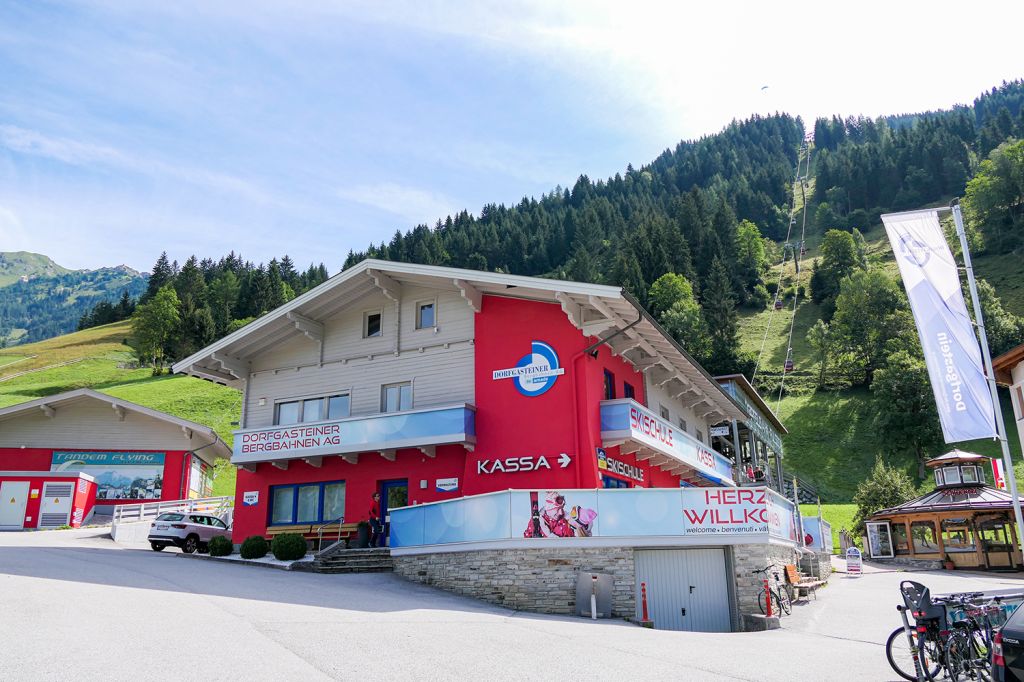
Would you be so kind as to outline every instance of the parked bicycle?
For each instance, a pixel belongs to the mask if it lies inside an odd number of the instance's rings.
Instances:
[[[791,612],[792,594],[792,586],[781,581],[779,572],[771,565],[763,569],[751,571],[755,575],[761,575],[769,581],[767,589],[763,586],[758,595],[759,607],[762,614],[767,614],[766,602],[769,595],[773,606],[773,613],[777,609],[782,613],[788,616]],[[769,570],[774,580],[774,584],[769,578]]]
[[[886,655],[891,667],[902,677],[913,682],[938,679],[943,672],[954,682],[969,680],[989,682],[992,678],[990,653],[995,629],[1006,619],[1002,603],[1009,599],[1019,599],[1022,595],[1005,595],[993,597],[981,604],[975,603],[984,596],[981,592],[964,593],[932,598],[927,587],[912,581],[903,581],[899,587],[906,606],[898,607],[904,620],[904,626],[896,629],[889,635],[886,645]],[[909,624],[908,613],[914,618],[913,626]]]

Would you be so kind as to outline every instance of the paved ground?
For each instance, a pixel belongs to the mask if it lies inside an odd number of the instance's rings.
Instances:
[[[939,592],[1024,586],[1024,580],[1005,576],[875,573],[857,579],[836,575],[817,601],[799,605],[778,632],[714,634],[650,631],[624,623],[515,613],[408,583],[392,575],[318,575],[180,559],[176,552],[121,548],[95,530],[0,534],[0,680],[145,678],[174,680],[367,679],[490,679],[857,680],[893,680],[884,656],[884,640],[896,624],[897,582],[911,575]]]

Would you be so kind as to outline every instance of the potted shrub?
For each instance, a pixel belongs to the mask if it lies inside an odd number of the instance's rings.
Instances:
[[[240,554],[243,559],[255,559],[264,557],[269,550],[269,545],[263,536],[256,535],[248,537],[244,540],[240,547]]]
[[[357,529],[356,548],[366,548],[369,546],[371,527],[369,521],[364,520],[357,523]]]
[[[271,544],[271,550],[275,558],[282,561],[292,561],[300,559],[307,553],[307,544],[305,539],[301,534],[293,533],[284,533],[274,537]]]
[[[229,538],[222,536],[214,536],[208,543],[209,554],[215,557],[232,555],[233,550],[233,544]]]
[[[955,564],[949,554],[945,554],[945,558],[943,563],[946,570],[955,570]]]

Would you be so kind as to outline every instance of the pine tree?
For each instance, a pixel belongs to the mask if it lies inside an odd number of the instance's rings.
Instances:
[[[143,295],[140,302],[145,302],[152,298],[162,288],[172,280],[174,275],[172,267],[168,259],[166,251],[163,251],[154,266],[149,278],[146,291]]]
[[[733,372],[737,370],[739,342],[737,335],[737,318],[736,305],[728,272],[722,260],[717,257],[712,263],[702,296],[701,306],[708,328],[712,344],[712,349],[708,369],[716,374]]]

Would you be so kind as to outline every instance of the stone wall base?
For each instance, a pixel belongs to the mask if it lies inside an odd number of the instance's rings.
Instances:
[[[513,609],[554,614],[575,614],[576,578],[580,572],[607,573],[613,577],[612,617],[631,618],[635,616],[635,568],[632,548],[601,548],[541,547],[528,549],[488,550],[393,556],[395,572],[410,580]]]

